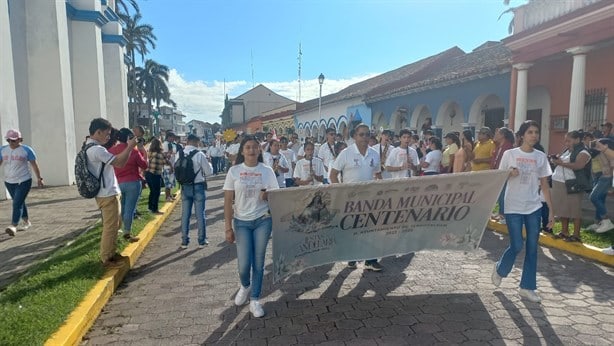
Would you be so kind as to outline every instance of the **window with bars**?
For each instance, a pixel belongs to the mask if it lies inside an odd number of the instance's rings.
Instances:
[[[598,89],[590,89],[586,91],[585,96],[583,128],[588,131],[594,132],[600,130],[600,125],[604,123],[606,118],[607,93],[605,88],[600,88]]]

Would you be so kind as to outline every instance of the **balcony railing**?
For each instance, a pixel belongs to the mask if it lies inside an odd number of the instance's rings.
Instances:
[[[581,8],[603,0],[533,0],[526,4],[527,5],[520,6],[514,10],[514,34],[527,30]]]

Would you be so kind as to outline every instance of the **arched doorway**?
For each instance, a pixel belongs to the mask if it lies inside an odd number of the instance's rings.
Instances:
[[[400,107],[392,114],[390,122],[391,128],[395,133],[397,133],[402,129],[408,127],[408,108],[403,106],[404,107]]]
[[[338,134],[339,132],[342,136],[345,141],[348,134],[348,129],[347,124],[343,121],[341,121],[339,125]]]
[[[375,132],[379,133],[381,127],[382,128],[387,128],[386,118],[383,112],[379,112],[373,117],[372,128]]]
[[[494,129],[506,126],[505,111],[505,106],[499,97],[494,94],[484,94],[476,98],[471,107],[469,117],[469,124],[475,124],[476,129],[483,127],[489,127],[494,133]]]
[[[462,124],[464,121],[464,115],[462,109],[458,103],[454,101],[448,101],[443,103],[438,111],[436,125],[437,127],[442,129],[442,136],[450,132],[462,132],[463,128]]]
[[[410,127],[417,130],[421,134],[421,129],[423,124],[427,122],[432,120],[432,116],[429,108],[425,105],[418,105],[413,111],[410,123]]]

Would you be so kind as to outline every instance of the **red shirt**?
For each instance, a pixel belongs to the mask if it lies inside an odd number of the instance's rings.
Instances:
[[[148,165],[146,160],[137,148],[133,148],[133,149],[130,153],[129,158],[124,167],[120,168],[114,167],[116,177],[119,183],[131,182],[135,181],[139,181],[143,180],[141,175],[139,169],[146,169]],[[119,142],[118,144],[110,148],[108,151],[113,154],[116,155],[120,154],[127,146],[127,144]]]
[[[491,169],[498,169],[500,164],[503,153],[508,150],[513,148],[513,144],[508,142],[509,141],[503,141],[505,142],[501,145],[496,147],[493,151],[491,157],[490,165]]]

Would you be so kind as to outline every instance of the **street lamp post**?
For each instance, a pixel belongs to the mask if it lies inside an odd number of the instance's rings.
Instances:
[[[322,73],[321,73],[318,78],[319,86],[319,99],[318,110],[319,114],[318,131],[318,140],[320,140],[320,133],[319,129],[321,120],[322,120],[321,115],[321,105],[322,91],[322,87],[325,77]]]

